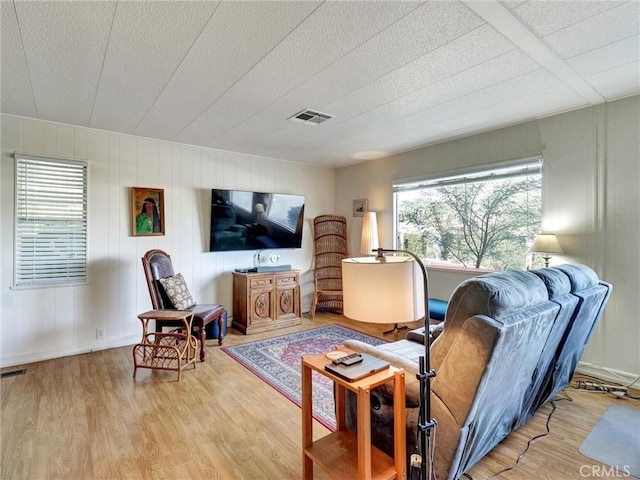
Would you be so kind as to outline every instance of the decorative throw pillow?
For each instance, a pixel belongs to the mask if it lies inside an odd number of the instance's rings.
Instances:
[[[191,294],[182,275],[179,272],[177,275],[170,277],[163,278],[159,280],[167,295],[174,307],[179,310],[183,310],[193,306],[196,303]]]

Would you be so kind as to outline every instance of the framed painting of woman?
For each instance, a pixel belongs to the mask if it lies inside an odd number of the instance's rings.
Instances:
[[[165,235],[164,206],[164,190],[156,188],[131,187],[131,197],[132,211],[131,215],[132,221],[132,236],[158,236]]]

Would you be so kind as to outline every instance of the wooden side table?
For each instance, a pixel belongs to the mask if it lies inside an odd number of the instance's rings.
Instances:
[[[142,323],[143,331],[141,343],[134,345],[133,350],[134,370],[133,375],[134,379],[138,368],[144,368],[162,370],[172,370],[178,372],[178,382],[182,371],[189,363],[196,367],[197,340],[190,334],[194,315],[192,311],[174,310],[152,310],[138,315]],[[148,323],[151,319],[157,322],[168,321],[183,321],[184,327],[165,333],[156,332],[148,333]]]
[[[317,464],[332,478],[365,480],[374,479],[406,479],[406,455],[405,396],[405,375],[404,370],[392,366],[381,372],[373,374],[355,382],[348,382],[326,371],[323,367],[330,361],[324,353],[316,355],[303,355],[302,360],[302,432],[303,454],[303,479],[309,480],[313,479],[313,462]],[[372,389],[390,381],[394,382],[394,458],[390,457],[379,449],[371,445],[370,394]],[[333,380],[336,386],[336,431],[314,442],[312,428],[312,374],[313,370]],[[346,428],[345,413],[345,396],[347,388],[357,395],[357,433]]]

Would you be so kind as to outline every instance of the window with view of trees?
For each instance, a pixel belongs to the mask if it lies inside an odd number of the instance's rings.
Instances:
[[[535,236],[541,229],[541,160],[537,158],[517,161],[479,171],[395,184],[397,247],[414,253],[433,266],[498,270],[505,269],[525,269],[533,266],[529,249]]]

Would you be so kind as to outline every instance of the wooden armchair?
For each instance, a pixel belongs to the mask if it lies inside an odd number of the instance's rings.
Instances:
[[[159,280],[175,275],[170,256],[162,250],[156,249],[147,252],[142,258],[142,262],[151,298],[153,309],[160,310],[175,309]],[[193,335],[200,339],[200,360],[205,362],[205,343],[206,337],[205,326],[214,321],[218,321],[218,344],[222,346],[224,322],[223,316],[225,312],[224,306],[217,304],[196,304],[189,308],[194,314],[192,325]],[[155,331],[160,333],[163,327],[171,327],[176,328],[183,327],[183,321],[160,321],[156,320]]]
[[[342,313],[343,309],[342,274],[341,260],[348,257],[347,244],[347,232],[346,217],[339,215],[322,215],[314,218],[313,224],[314,246],[314,274],[315,292],[312,302],[310,314],[314,318],[316,309],[321,305],[326,309]]]

